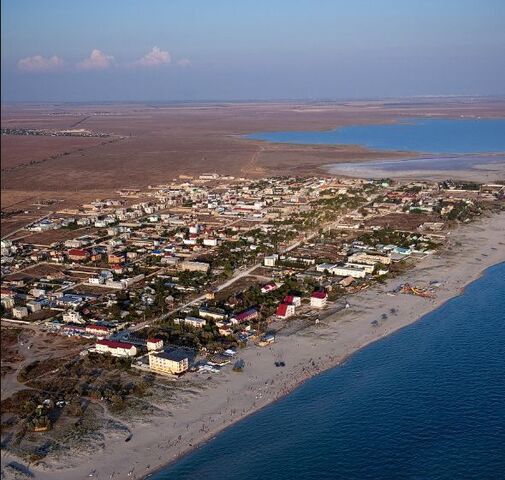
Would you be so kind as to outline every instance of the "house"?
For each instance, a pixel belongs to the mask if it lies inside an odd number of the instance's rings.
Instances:
[[[40,303],[35,301],[30,301],[26,303],[26,305],[27,309],[32,313],[42,310],[40,309],[42,308]]]
[[[217,246],[218,242],[216,238],[205,238],[203,241],[203,245],[206,246],[210,246],[212,247]]]
[[[206,324],[207,323],[205,319],[203,319],[196,317],[188,316],[183,319],[178,318],[174,320],[175,325],[176,324],[184,324],[189,325],[195,328],[203,328]]]
[[[125,256],[122,254],[116,254],[112,253],[108,255],[108,263],[111,264],[120,264],[124,262],[125,260]]]
[[[345,287],[347,287],[351,285],[354,281],[355,280],[354,277],[350,276],[348,276],[339,281],[339,285]]]
[[[103,354],[109,353],[113,356],[120,357],[134,357],[137,353],[137,349],[134,345],[130,343],[108,340],[104,339],[97,342],[95,346],[95,352]]]
[[[301,297],[296,295],[288,295],[284,297],[283,302],[283,303],[295,305],[293,306],[297,307],[301,305]]]
[[[276,262],[277,261],[279,257],[277,254],[272,254],[274,255],[265,256],[264,259],[264,266],[268,266],[271,267],[275,266]]]
[[[84,323],[82,316],[79,312],[72,310],[70,310],[63,313],[63,321],[66,323],[76,323],[80,324]]]
[[[147,349],[148,351],[152,351],[161,350],[163,347],[163,340],[161,339],[151,337],[153,338],[147,338],[147,345],[146,343]]]
[[[351,276],[354,278],[365,278],[367,272],[365,271],[367,270],[365,266],[353,265],[348,265],[338,266],[338,265],[331,269],[331,273],[338,276],[346,277]]]
[[[19,307],[14,307],[12,310],[12,314],[15,319],[21,319],[28,316],[28,309],[25,307],[17,306]]]
[[[118,274],[122,274],[123,272],[123,266],[120,264],[113,264],[112,266],[111,264],[111,269],[114,273]]]
[[[218,326],[218,331],[221,336],[228,336],[232,334],[233,332],[230,326],[228,325],[220,325],[222,326]]]
[[[1,304],[4,309],[9,309],[14,307],[15,306],[15,302],[13,298],[9,297],[4,297],[6,298],[1,298]]]
[[[224,310],[216,308],[208,308],[200,307],[199,310],[199,316],[203,318],[212,319],[212,320],[219,321],[226,320],[228,316],[226,312]]]
[[[292,304],[282,303],[277,307],[276,312],[276,316],[283,319],[287,319],[295,314],[295,305]]]
[[[72,249],[68,250],[67,255],[70,260],[77,261],[85,261],[89,259],[90,255],[89,251],[88,251],[84,249]]]
[[[210,264],[204,262],[192,261],[184,261],[179,264],[179,268],[184,271],[194,271],[206,273],[210,268]]]
[[[149,354],[149,368],[155,372],[178,375],[183,373],[189,369],[189,363],[188,356],[182,352],[174,351],[172,352],[162,352]]]
[[[242,323],[253,320],[259,318],[259,312],[254,308],[250,308],[246,310],[232,316],[230,320],[232,324],[237,324]]]
[[[345,264],[345,268],[349,269],[350,268],[354,268],[360,270],[364,270],[365,274],[372,274],[376,266],[368,264],[354,263],[349,262]]]
[[[324,263],[316,266],[316,271],[319,272],[326,272],[333,273],[333,269],[337,267],[337,264],[328,263]]]
[[[86,325],[85,329],[85,333],[89,335],[91,335],[99,337],[104,337],[108,336],[111,332],[110,328],[106,326],[102,325],[98,325],[90,324],[91,325]]]
[[[380,263],[384,265],[389,265],[391,262],[391,258],[387,255],[383,255],[378,253],[374,253],[362,251],[353,254],[348,257],[348,262],[353,263],[373,265]]]
[[[323,308],[326,306],[327,300],[327,295],[326,291],[314,291],[311,296],[310,303],[311,303],[311,307],[318,308]]]
[[[281,285],[274,282],[269,282],[261,287],[261,292],[264,293],[268,293],[277,290],[280,286]]]

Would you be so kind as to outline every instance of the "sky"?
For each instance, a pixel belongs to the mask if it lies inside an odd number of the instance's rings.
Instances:
[[[373,98],[436,95],[505,95],[505,0],[84,0],[1,0],[2,101],[210,101],[214,100],[337,99]]]

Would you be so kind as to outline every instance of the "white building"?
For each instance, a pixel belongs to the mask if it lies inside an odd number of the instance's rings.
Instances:
[[[189,325],[196,328],[203,328],[206,324],[206,320],[201,318],[188,316],[183,319],[179,318],[174,320],[174,323],[179,324],[184,324]]]
[[[264,266],[268,266],[272,267],[275,266],[277,259],[278,261],[278,255],[276,254],[272,254],[274,255],[265,256],[264,259]]]
[[[205,238],[203,241],[203,245],[206,246],[217,246],[218,242],[216,238]]]
[[[12,314],[15,319],[21,319],[28,316],[28,309],[25,307],[17,306],[19,307],[14,307],[12,310]]]
[[[149,355],[149,365],[150,369],[156,372],[177,375],[183,373],[188,370],[189,362],[187,355],[181,352],[161,352],[157,353],[153,353]]]
[[[391,262],[391,258],[389,256],[376,253],[364,252],[363,250],[362,252],[358,252],[348,257],[348,263],[359,263],[363,264],[374,265],[378,263],[381,263],[388,266]]]
[[[96,352],[103,354],[109,353],[113,356],[122,357],[134,357],[137,353],[137,348],[132,344],[128,343],[109,340],[100,340],[96,343],[95,348]]]
[[[335,266],[331,271],[332,274],[345,277],[351,276],[355,278],[365,278],[366,272],[365,266],[351,266],[347,265],[341,266]]]
[[[324,291],[316,291],[312,293],[310,301],[311,307],[320,309],[325,307],[327,303],[327,293]]]
[[[148,351],[153,351],[160,350],[163,348],[163,344],[164,344],[162,339],[154,338],[148,338],[146,346]]]
[[[66,323],[77,323],[81,324],[85,323],[80,312],[74,311],[75,310],[70,310],[63,313],[63,321]]]

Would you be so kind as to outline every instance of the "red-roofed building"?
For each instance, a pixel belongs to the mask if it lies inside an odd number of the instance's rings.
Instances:
[[[110,267],[110,268],[114,273],[119,274],[123,273],[123,266],[120,264],[112,264]]]
[[[259,313],[255,308],[251,308],[232,316],[230,320],[231,323],[234,324],[242,323],[256,319],[259,317]]]
[[[276,312],[276,316],[283,319],[286,319],[290,317],[295,314],[295,307],[293,304],[281,303],[277,308]]]
[[[85,330],[86,333],[92,335],[99,337],[104,337],[108,336],[111,332],[111,331],[107,326],[99,325],[95,325],[91,324],[93,325],[86,325]]]
[[[96,352],[103,354],[109,353],[113,356],[122,357],[134,357],[137,353],[137,349],[134,345],[129,343],[109,340],[100,340],[96,343],[95,348]]]
[[[67,253],[68,257],[70,260],[79,261],[85,261],[89,259],[90,255],[89,251],[84,249],[69,249]]]
[[[326,291],[322,290],[320,291],[314,291],[311,296],[311,307],[318,308],[323,308],[326,306],[327,300],[327,295]]]
[[[293,306],[297,307],[301,305],[301,298],[300,296],[292,295],[288,295],[284,298],[283,303],[288,304],[295,305]]]
[[[279,285],[274,282],[269,282],[261,287],[261,292],[264,293],[268,293],[270,292],[278,289],[280,285]]]
[[[148,351],[152,351],[161,350],[163,347],[164,343],[162,339],[154,338],[148,338],[147,340],[147,344],[146,344]]]

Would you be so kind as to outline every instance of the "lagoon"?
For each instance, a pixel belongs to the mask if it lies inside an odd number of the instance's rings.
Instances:
[[[505,152],[505,119],[456,119],[411,118],[398,120],[395,124],[354,125],[327,131],[304,131],[260,132],[247,135],[245,138],[278,143],[307,144],[321,145],[325,144],[354,145],[360,145],[373,149],[433,153],[482,153]]]

